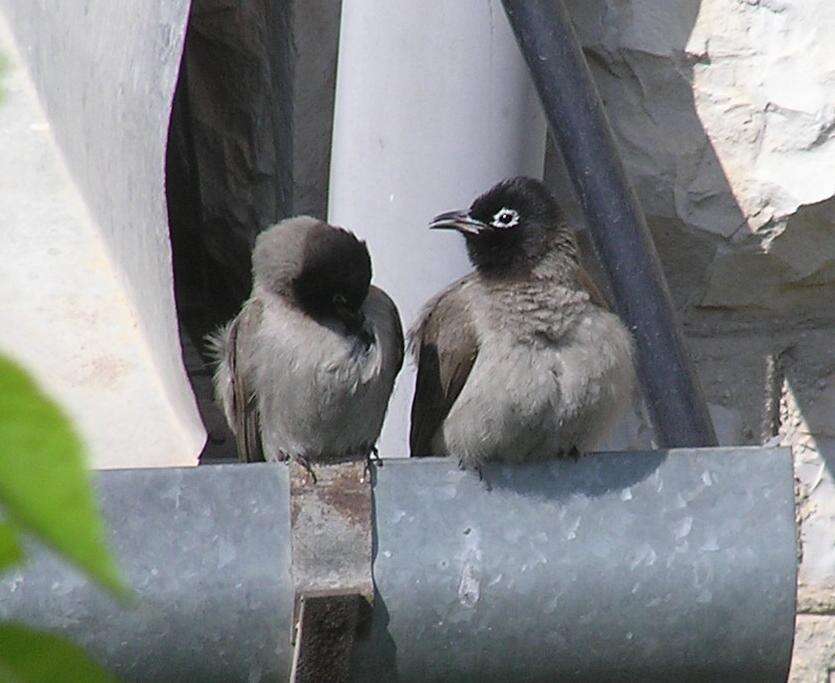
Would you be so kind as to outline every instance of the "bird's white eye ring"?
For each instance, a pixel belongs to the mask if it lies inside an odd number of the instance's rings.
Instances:
[[[509,208],[501,208],[492,218],[491,225],[497,228],[508,228],[516,226],[520,220],[519,214],[516,210]]]

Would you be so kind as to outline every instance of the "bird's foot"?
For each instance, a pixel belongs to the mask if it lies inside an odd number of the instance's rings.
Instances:
[[[557,458],[569,458],[576,462],[579,460],[582,454],[579,450],[576,445],[568,449],[560,449],[557,454]]]
[[[481,466],[476,466],[476,470],[479,476],[479,480],[483,485],[486,491],[488,492],[492,491],[492,486],[489,480],[483,470]]]
[[[462,458],[458,458],[458,465],[459,469],[466,471],[468,469],[474,469],[478,475],[480,481],[483,485],[486,491],[492,491],[492,487],[490,483],[483,470],[482,466],[477,464],[471,468],[468,467]]]
[[[372,446],[369,455],[369,459],[373,459],[376,465],[383,468],[383,462],[380,457],[378,448],[376,446]]]
[[[361,481],[363,483],[368,480],[371,480],[372,474],[372,463],[376,464],[379,467],[383,467],[383,463],[380,457],[376,446],[372,446],[366,455],[365,464]]]
[[[307,457],[300,455],[296,454],[292,456],[292,460],[303,467],[307,472],[310,477],[312,484],[316,484],[318,480],[315,473],[311,463]]]

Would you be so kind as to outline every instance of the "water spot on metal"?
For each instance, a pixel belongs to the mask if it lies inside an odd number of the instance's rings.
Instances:
[[[496,585],[500,583],[503,578],[503,574],[499,573],[488,583],[488,587],[491,587]]]
[[[220,569],[232,563],[237,557],[236,547],[227,540],[221,538],[217,546],[218,550],[218,568]]]
[[[693,524],[693,517],[687,516],[679,521],[675,526],[673,531],[675,538],[682,539],[689,535]]]
[[[459,602],[466,607],[473,608],[480,598],[480,579],[476,567],[469,563],[464,565],[458,591]]]
[[[555,594],[551,599],[547,601],[543,608],[543,612],[546,614],[553,614],[557,610],[562,594]]]
[[[630,570],[635,570],[639,565],[652,566],[655,562],[657,558],[657,555],[652,547],[647,543],[643,543],[636,552],[630,564]]]
[[[566,536],[567,540],[574,540],[576,537],[576,533],[579,527],[581,521],[579,515],[575,521],[570,527]]]
[[[449,499],[453,499],[456,497],[458,489],[456,485],[447,485],[442,487],[441,492],[445,497]]]

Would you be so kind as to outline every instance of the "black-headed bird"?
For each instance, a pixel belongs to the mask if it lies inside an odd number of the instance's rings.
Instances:
[[[382,290],[370,284],[372,272],[367,246],[350,232],[308,216],[298,216],[266,229],[257,238],[252,257],[253,285],[251,295],[239,314],[210,338],[217,360],[214,383],[216,397],[236,438],[239,459],[246,462],[294,459],[309,468],[311,464],[368,456],[375,448],[396,376],[402,365],[404,350],[401,322],[395,305]]]
[[[618,316],[611,312],[596,286],[580,265],[575,239],[557,204],[541,182],[524,176],[502,181],[475,200],[468,210],[440,214],[428,227],[455,230],[463,234],[474,270],[430,300],[408,336],[417,369],[416,389],[411,414],[410,445],[411,456],[455,456],[464,467],[476,468],[491,461],[520,462],[588,452],[607,432],[632,399],[635,382],[633,338]]]

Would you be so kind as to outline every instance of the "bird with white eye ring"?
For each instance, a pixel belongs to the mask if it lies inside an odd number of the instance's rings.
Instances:
[[[588,452],[605,434],[631,401],[635,382],[633,337],[615,314],[609,311],[605,300],[581,265],[574,237],[558,205],[541,182],[525,176],[504,180],[477,198],[468,209],[440,214],[428,227],[461,232],[475,270],[430,299],[409,334],[409,345],[418,368],[411,415],[410,448],[412,456],[454,456],[463,467],[480,470],[483,464],[498,461],[517,463]]]
[[[491,225],[498,228],[506,228],[513,227],[519,223],[520,219],[519,213],[515,209],[507,208],[506,207],[499,210],[493,217]]]

